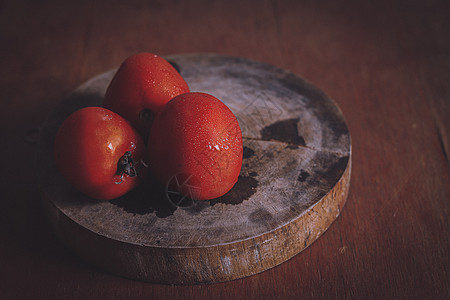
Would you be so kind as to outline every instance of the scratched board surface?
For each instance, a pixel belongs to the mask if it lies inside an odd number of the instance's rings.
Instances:
[[[50,154],[55,132],[63,120],[76,109],[87,106],[100,106],[105,90],[116,70],[101,74],[82,85],[63,101],[44,127],[42,161],[47,171],[43,177],[43,194],[50,205],[49,216],[58,236],[83,257],[102,266],[109,263],[80,249],[76,241],[70,241],[64,229],[77,236],[77,230],[82,230],[82,241],[96,249],[96,238],[102,242],[127,246],[133,257],[140,251],[166,251],[175,258],[168,265],[160,266],[160,272],[174,272],[170,266],[183,269],[183,264],[194,264],[189,259],[195,249],[208,249],[211,256],[223,246],[229,253],[218,258],[220,269],[203,271],[193,279],[183,275],[168,275],[164,282],[182,283],[209,282],[236,278],[261,271],[281,262],[269,256],[277,251],[258,249],[256,261],[261,264],[260,268],[251,265],[254,261],[243,262],[234,275],[230,266],[234,260],[228,254],[245,253],[246,241],[270,244],[279,234],[269,235],[295,222],[296,226],[290,234],[302,233],[301,245],[291,251],[287,258],[300,251],[318,237],[338,215],[347,195],[350,174],[351,156],[350,136],[344,119],[338,107],[322,91],[287,71],[262,63],[239,58],[214,55],[179,55],[166,57],[179,71],[193,91],[209,93],[222,100],[235,114],[241,127],[244,145],[242,169],[237,184],[224,196],[208,201],[195,201],[180,197],[168,190],[166,184],[157,182],[150,176],[139,188],[120,198],[105,202],[90,199],[71,187],[57,172]],[[110,271],[129,277],[155,282],[155,276],[143,269],[152,265],[151,257],[138,258],[149,261],[135,267],[111,266]],[[320,218],[306,216],[320,202],[324,210],[317,209]],[[266,264],[260,261],[262,255],[271,261]],[[244,249],[232,251],[234,243]],[[70,225],[60,224],[62,216]],[[342,187],[335,188],[346,177]],[[297,223],[303,216],[302,227]],[[141,273],[133,277],[133,272]],[[220,272],[227,274],[213,275]]]

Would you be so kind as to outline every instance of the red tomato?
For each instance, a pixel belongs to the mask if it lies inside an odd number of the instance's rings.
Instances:
[[[189,92],[188,85],[174,67],[167,61],[161,57],[151,53],[140,53],[129,57],[122,63],[107,89],[104,99],[103,106],[117,113],[126,119],[146,138],[148,134],[151,123],[155,114],[163,108],[166,103],[176,96],[183,93]]]
[[[85,194],[93,198],[101,200],[110,200],[123,195],[138,185],[148,170],[143,163],[146,156],[145,146],[141,137],[124,118],[109,110],[99,107],[86,107],[71,114],[63,123],[56,134],[54,148],[55,159],[57,167],[69,183]]]
[[[167,184],[171,190],[177,190],[181,193],[197,200],[207,200],[222,196],[232,188],[237,181],[241,169],[243,149],[242,142],[242,134],[237,119],[228,107],[218,99],[208,94],[191,92],[180,95],[171,100],[156,117],[151,128],[148,143],[149,158],[150,166],[155,175],[163,184]]]

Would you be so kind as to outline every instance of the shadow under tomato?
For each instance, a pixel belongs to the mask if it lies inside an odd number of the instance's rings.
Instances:
[[[164,218],[174,214],[178,208],[182,209],[191,214],[195,214],[199,213],[206,208],[220,203],[223,204],[237,205],[250,198],[256,191],[259,182],[254,178],[258,175],[254,172],[250,172],[249,176],[240,176],[237,182],[231,190],[223,196],[207,201],[193,200],[189,198],[184,198],[183,200],[177,201],[168,198],[166,187],[158,182],[153,176],[149,175],[141,185],[127,194],[116,199],[110,201],[110,203],[119,207],[128,213],[142,215],[155,213],[158,218]]]
[[[166,195],[165,187],[154,178],[152,176],[148,176],[139,186],[125,195],[116,199],[110,201],[110,203],[116,205],[129,213],[143,215],[151,213],[155,213],[157,217],[163,218],[172,215],[177,208],[167,200]]]

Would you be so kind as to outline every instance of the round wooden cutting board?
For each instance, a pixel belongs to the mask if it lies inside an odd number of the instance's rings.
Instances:
[[[100,106],[105,91],[116,70],[103,73],[83,84],[61,103],[44,126],[40,145],[42,169],[42,191],[44,206],[53,229],[62,242],[85,260],[109,272],[129,278],[157,283],[178,284],[210,283],[236,279],[263,271],[282,263],[300,252],[318,238],[338,216],[347,198],[351,169],[351,145],[349,132],[341,111],[323,92],[293,74],[269,65],[240,58],[214,55],[179,55],[166,58],[178,67],[191,90],[209,93],[222,100],[237,116],[242,131],[244,144],[243,164],[239,179],[233,189],[222,197],[208,201],[181,200],[164,185],[149,177],[140,187],[119,199],[103,202],[88,198],[70,186],[57,171],[53,161],[52,150],[54,136],[60,124],[73,111],[86,106]]]

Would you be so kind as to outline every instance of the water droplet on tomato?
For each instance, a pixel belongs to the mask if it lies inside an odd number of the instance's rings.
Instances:
[[[109,142],[107,146],[111,151],[114,151],[114,147],[113,147],[112,143]]]

